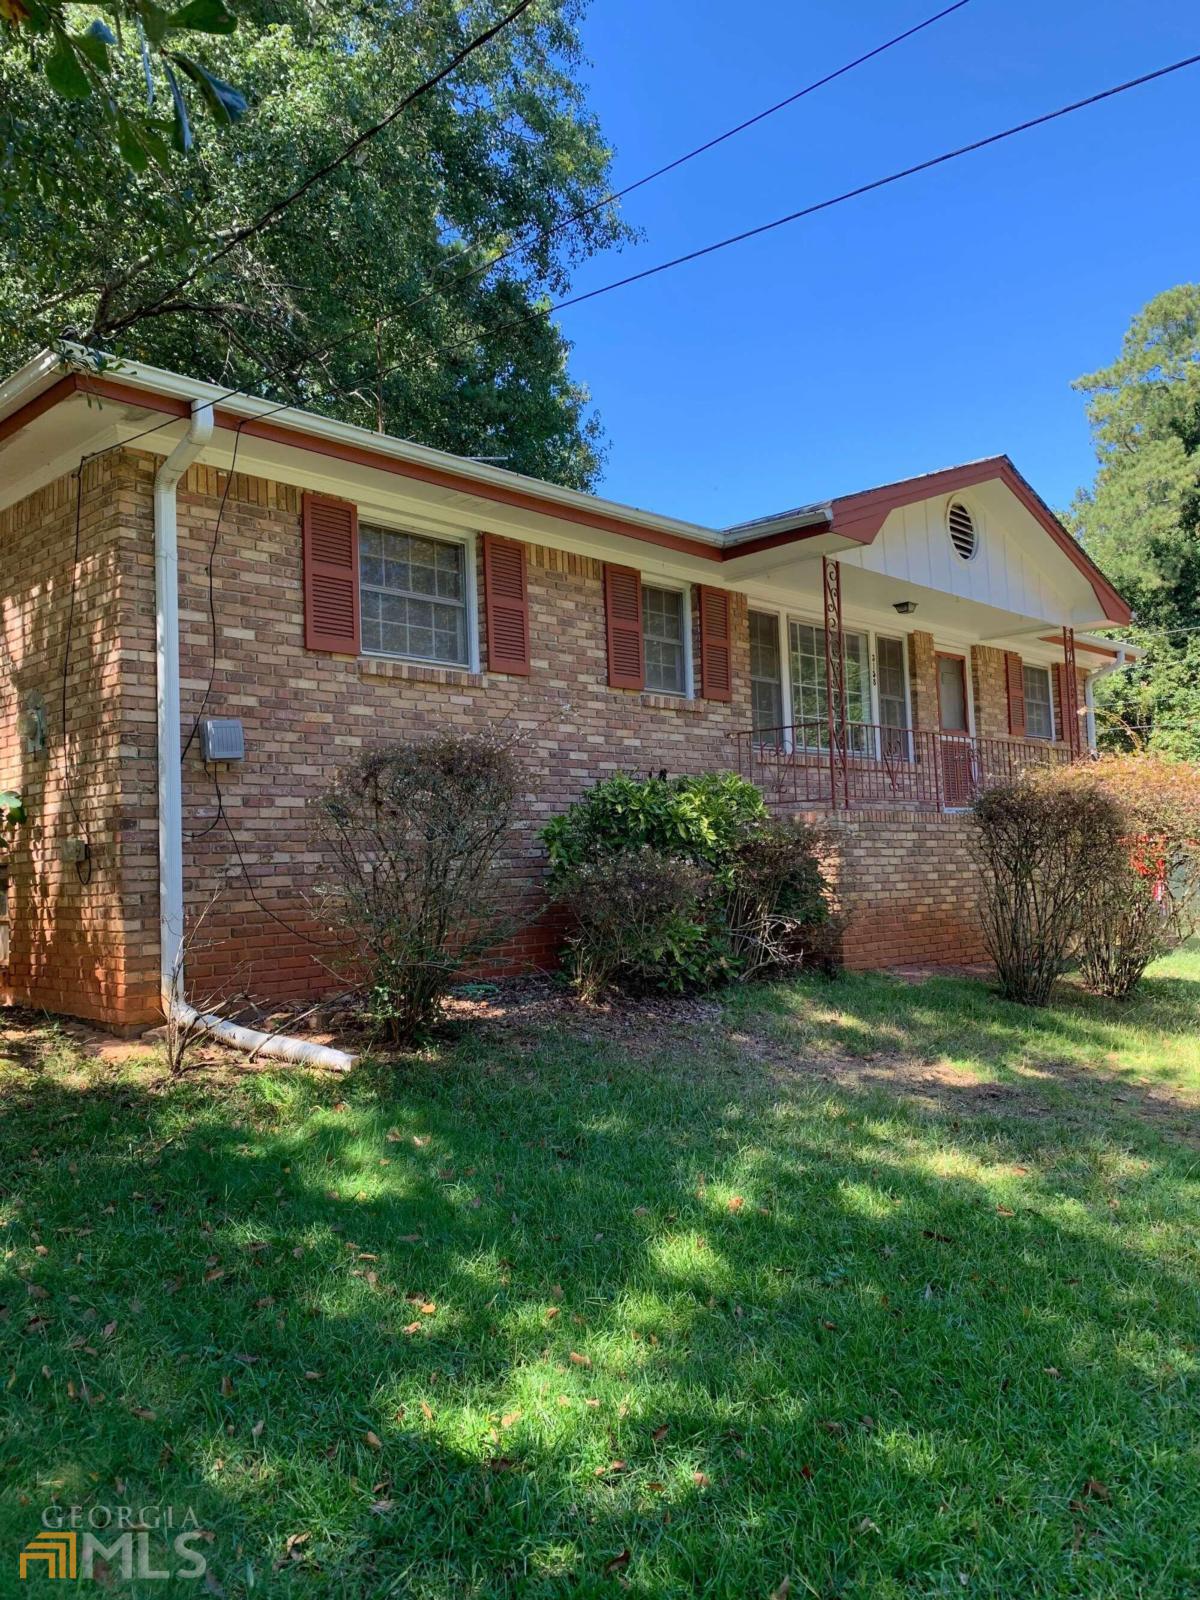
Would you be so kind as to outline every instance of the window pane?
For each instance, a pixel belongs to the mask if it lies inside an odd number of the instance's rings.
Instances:
[[[1052,740],[1054,735],[1050,677],[1049,669],[1025,665],[1023,669],[1026,733],[1028,737]]]
[[[940,716],[940,724],[943,731],[968,732],[964,664],[959,658],[940,656],[937,658]]]
[[[659,692],[685,694],[684,596],[681,591],[643,586],[642,595],[646,682],[647,688]]]
[[[465,550],[462,544],[364,526],[360,531],[360,589],[363,650],[370,652],[463,666],[468,660],[465,594]]]
[[[880,713],[880,722],[887,727],[905,729],[909,728],[909,713],[905,683],[903,640],[877,638],[877,658]]]
[[[825,630],[814,625],[792,621],[789,625],[789,650],[794,719],[797,725],[796,742],[824,749],[828,747],[828,709],[826,695]],[[849,724],[870,722],[869,664],[868,645],[865,634],[843,631],[846,662],[846,713]],[[861,732],[851,734],[850,747],[858,750],[869,736]]]
[[[782,673],[779,620],[775,615],[750,611],[749,617],[752,705],[753,726],[756,730],[777,729],[783,722]]]

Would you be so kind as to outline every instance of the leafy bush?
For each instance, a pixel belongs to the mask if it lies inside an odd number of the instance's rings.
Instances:
[[[1135,754],[1105,757],[1086,767],[1061,769],[1045,781],[1067,791],[1084,784],[1099,788],[1119,809],[1122,820],[1121,847],[1108,871],[1087,880],[1078,951],[1079,967],[1087,986],[1109,997],[1122,1000],[1132,994],[1150,962],[1188,937],[1194,928],[1194,911],[1200,887],[1200,770],[1192,764]]]
[[[1067,784],[1044,781],[1036,775],[983,792],[974,802],[975,841],[982,882],[982,918],[985,941],[1005,997],[1029,1005],[1044,1005],[1078,940],[1089,903],[1103,877],[1119,869],[1124,824],[1121,808],[1098,784],[1080,779]]]
[[[392,1043],[408,1041],[433,1021],[444,995],[464,965],[498,943],[507,931],[500,852],[511,825],[520,787],[520,770],[511,739],[445,734],[427,740],[394,744],[367,751],[339,771],[332,787],[313,803],[314,830],[330,864],[330,876],[318,889],[328,919],[346,938],[369,994],[372,1014],[383,1024]]]
[[[717,975],[721,964],[708,931],[706,905],[712,890],[711,876],[692,864],[647,848],[604,856],[571,869],[560,885],[560,897],[573,929],[568,942],[576,983],[587,999],[617,979],[633,990],[657,989],[677,993],[706,984]]]
[[[589,994],[610,981],[638,990],[656,988],[678,992],[799,962],[806,946],[805,932],[829,917],[813,832],[805,827],[772,822],[758,790],[734,774],[721,774],[692,778],[613,778],[597,785],[542,832],[551,857],[551,892],[568,913],[569,946],[579,986]]]
[[[636,779],[622,774],[599,783],[542,831],[554,874],[613,854],[648,848],[692,862],[716,872],[727,872],[736,848],[755,824],[764,823],[768,815],[760,791],[733,773],[693,777]]]

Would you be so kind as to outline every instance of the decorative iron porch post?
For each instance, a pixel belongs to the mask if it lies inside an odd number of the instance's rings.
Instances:
[[[825,629],[826,693],[832,807],[842,806],[848,809],[847,720],[847,697],[840,566],[838,561],[822,556]]]
[[[1067,740],[1071,761],[1079,760],[1081,754],[1081,734],[1078,711],[1078,681],[1076,671],[1075,641],[1073,628],[1064,626],[1063,633],[1064,665],[1063,713],[1067,726]]]

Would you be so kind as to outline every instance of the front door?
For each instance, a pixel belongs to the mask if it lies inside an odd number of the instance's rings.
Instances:
[[[970,739],[964,657],[940,654],[936,656],[940,729],[942,736],[939,740],[944,803],[952,808],[969,805],[973,790],[972,769],[972,748]]]

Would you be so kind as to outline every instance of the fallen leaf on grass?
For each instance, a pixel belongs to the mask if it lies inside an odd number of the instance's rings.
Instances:
[[[735,1195],[728,1202],[727,1209],[733,1212],[739,1211],[744,1207],[744,1197]]]
[[[711,1481],[707,1474],[701,1471],[695,1471],[692,1475],[693,1480],[696,1485],[700,1487],[708,1486]]]
[[[233,1395],[234,1387],[231,1377],[226,1373],[220,1380],[220,1394],[224,1397],[229,1397]]]
[[[626,1463],[622,1460],[611,1461],[608,1465],[594,1469],[594,1476],[600,1479],[604,1479],[619,1475],[626,1470]]]
[[[367,1430],[364,1435],[365,1442],[372,1450],[379,1451],[383,1449],[383,1442],[373,1430]]]
[[[426,1401],[422,1400],[420,1404],[421,1411],[426,1420],[432,1420],[434,1415],[433,1410]]]
[[[505,1414],[501,1419],[501,1424],[502,1428],[510,1428],[522,1415],[520,1408],[517,1408],[512,1411]]]
[[[155,1411],[149,1408],[134,1406],[130,1408],[133,1415],[143,1420],[156,1420],[156,1415]]]
[[[620,1552],[606,1563],[603,1569],[604,1575],[610,1575],[621,1570],[628,1565],[631,1559],[630,1551],[626,1548]]]
[[[654,1443],[660,1442],[667,1434],[669,1430],[669,1424],[664,1424],[652,1431],[651,1438]]]
[[[589,1369],[592,1365],[591,1358],[587,1355],[572,1351],[569,1355],[570,1364]]]
[[[785,1577],[772,1594],[771,1600],[786,1600],[790,1593],[791,1587],[791,1581],[789,1577]]]
[[[997,1214],[1007,1218],[1016,1215],[1013,1210],[999,1203],[996,1207]]]
[[[382,1499],[372,1503],[370,1510],[373,1515],[381,1516],[389,1513],[394,1508],[394,1501],[390,1499]]]
[[[546,1309],[545,1315],[547,1320],[552,1320],[560,1315],[560,1308],[557,1306],[552,1306]]]
[[[253,1426],[251,1430],[251,1436],[253,1440],[257,1441],[262,1435],[265,1425],[264,1420],[259,1419]]]
[[[419,1321],[413,1321],[403,1327],[401,1331],[407,1335],[411,1335],[421,1331],[422,1325]]]

